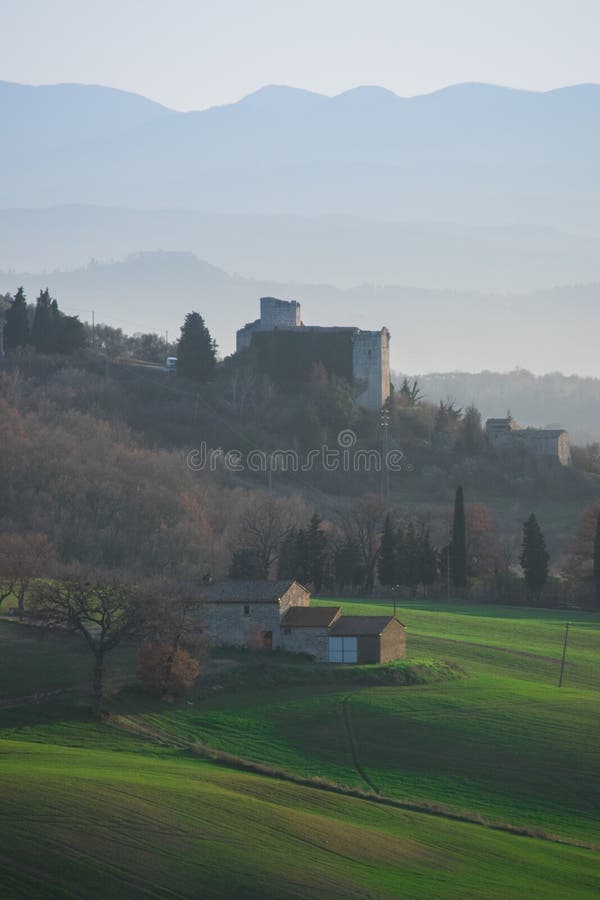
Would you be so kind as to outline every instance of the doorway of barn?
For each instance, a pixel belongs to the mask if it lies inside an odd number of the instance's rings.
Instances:
[[[264,631],[262,634],[262,650],[273,650],[273,631]]]

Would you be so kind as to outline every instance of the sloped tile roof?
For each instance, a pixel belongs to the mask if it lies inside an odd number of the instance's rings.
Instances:
[[[296,582],[289,580],[270,581],[264,580],[229,580],[202,587],[200,599],[209,602],[247,603],[252,602],[276,602],[287,593]],[[300,585],[297,585],[308,594],[307,590]]]
[[[341,616],[333,625],[330,633],[334,636],[371,636],[381,634],[386,627],[395,620],[395,616],[371,616],[351,615],[349,616]]]
[[[308,607],[293,607],[288,610],[282,620],[282,627],[290,628],[299,627],[313,627],[328,628],[340,613],[340,607]]]

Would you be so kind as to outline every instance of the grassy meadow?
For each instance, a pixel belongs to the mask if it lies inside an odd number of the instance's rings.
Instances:
[[[169,705],[147,699],[133,683],[136,647],[127,644],[111,654],[109,718],[100,724],[89,720],[85,693],[91,660],[77,636],[49,634],[42,639],[34,628],[0,620],[0,732],[2,816],[0,879],[5,897],[312,897],[596,897],[600,888],[600,791],[597,774],[600,761],[600,616],[575,612],[413,602],[398,607],[398,617],[407,624],[409,661],[388,667],[325,667],[283,654],[216,652],[189,698]],[[207,748],[261,765],[264,775],[234,769],[232,761],[203,759]],[[390,603],[345,600],[344,612],[390,612]],[[308,783],[311,778],[369,793],[374,799],[346,796]],[[557,686],[566,620],[572,623],[563,688]],[[376,795],[396,803],[396,807],[374,802]],[[307,783],[291,783],[284,773]]]

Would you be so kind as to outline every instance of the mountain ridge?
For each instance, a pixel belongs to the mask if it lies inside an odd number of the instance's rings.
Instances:
[[[6,132],[19,137],[0,146],[0,159],[7,175],[0,186],[0,207],[42,206],[72,203],[143,207],[186,207],[232,213],[354,214],[379,218],[455,219],[471,224],[531,221],[585,230],[597,229],[600,203],[600,85],[581,85],[539,93],[469,82],[406,99],[376,86],[359,86],[332,97],[285,86],[265,87],[234,103],[181,114],[134,94],[87,86],[29,88],[5,83],[0,91],[0,110]],[[63,104],[64,90],[71,99]]]

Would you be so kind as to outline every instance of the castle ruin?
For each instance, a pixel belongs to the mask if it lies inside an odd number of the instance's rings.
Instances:
[[[344,377],[361,387],[357,401],[367,408],[380,409],[390,396],[390,332],[384,327],[377,331],[365,331],[355,327],[333,326],[307,326],[302,323],[300,303],[264,296],[260,301],[260,318],[237,331],[236,342],[237,353],[253,346],[268,373],[273,375],[285,368],[293,369],[307,377],[311,365],[322,364],[330,375]]]

